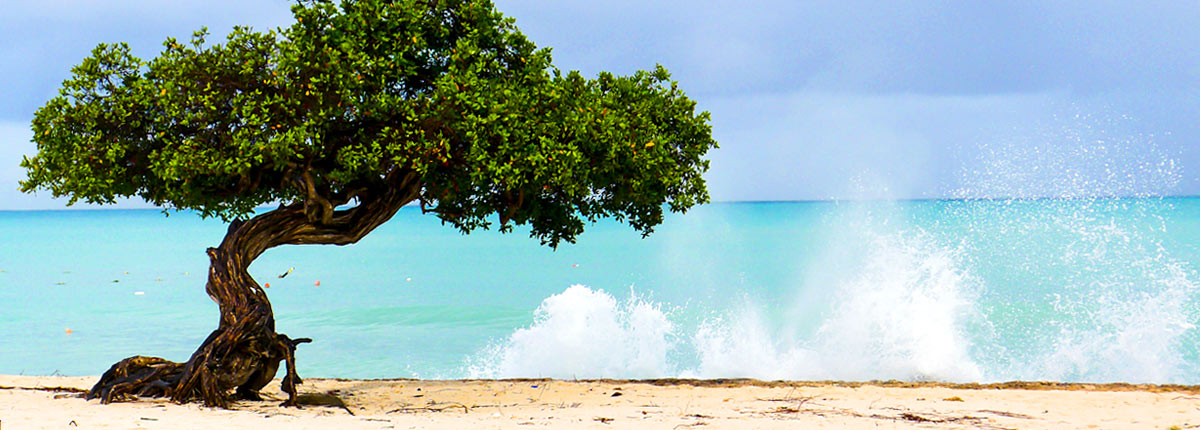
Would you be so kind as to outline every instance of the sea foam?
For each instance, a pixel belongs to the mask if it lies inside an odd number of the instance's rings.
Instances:
[[[653,377],[748,377],[762,379],[840,379],[975,380],[981,377],[980,369],[970,358],[964,324],[973,312],[963,273],[956,268],[952,252],[930,246],[922,237],[889,236],[877,238],[865,260],[837,289],[830,311],[815,332],[806,333],[787,324],[773,324],[752,301],[694,324],[672,321],[668,306],[631,295],[622,301],[604,291],[576,285],[545,299],[535,312],[535,322],[475,357],[469,371],[472,377],[648,378]]]
[[[543,377],[566,378],[645,378],[660,377],[668,373],[667,353],[671,346],[673,325],[657,304],[642,300],[633,295],[623,303],[602,290],[594,290],[581,285],[573,285],[561,293],[546,298],[535,312],[535,322],[532,326],[517,330],[502,344],[493,346],[468,368],[470,377]]]

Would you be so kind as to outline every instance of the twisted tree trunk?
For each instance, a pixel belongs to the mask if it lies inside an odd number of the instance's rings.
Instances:
[[[417,197],[416,174],[410,173],[390,175],[389,187],[374,194],[357,195],[361,204],[348,210],[336,210],[324,200],[324,209],[305,203],[287,205],[245,221],[232,221],[221,245],[207,250],[211,262],[206,289],[209,296],[219,305],[221,316],[218,328],[212,332],[186,362],[178,363],[155,357],[134,356],[114,364],[88,393],[87,399],[97,398],[106,403],[129,396],[168,396],[179,403],[199,398],[208,406],[225,407],[234,399],[259,400],[258,392],[274,378],[281,361],[287,360],[287,372],[282,382],[283,389],[289,396],[284,405],[296,406],[296,385],[302,382],[296,373],[295,352],[297,345],[312,341],[306,338],[293,339],[276,332],[272,309],[265,292],[246,270],[254,259],[270,248],[286,244],[328,244],[343,245],[355,243],[376,227],[389,219],[404,205]]]

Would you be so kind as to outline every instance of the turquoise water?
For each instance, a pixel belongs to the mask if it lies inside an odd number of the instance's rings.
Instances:
[[[520,233],[477,232],[467,237],[410,207],[355,246],[286,246],[269,251],[250,268],[259,282],[267,282],[280,333],[316,340],[298,349],[301,376],[369,378],[560,377],[752,377],[768,379],[1044,380],[1200,383],[1200,283],[1200,200],[1191,198],[1081,199],[858,202],[729,203],[708,205],[670,218],[647,239],[610,220],[591,226],[576,244],[548,250]],[[205,296],[206,247],[218,244],[226,226],[184,212],[166,216],[155,210],[0,212],[0,374],[97,375],[118,359],[139,353],[183,361],[217,324],[217,307]]]

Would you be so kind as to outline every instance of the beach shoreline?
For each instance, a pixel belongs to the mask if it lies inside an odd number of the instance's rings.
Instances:
[[[1139,429],[1200,428],[1200,386],[1133,384],[1085,384],[1046,382],[1010,382],[990,384],[960,384],[929,382],[760,381],[751,379],[559,380],[547,379],[451,380],[388,379],[362,380],[311,378],[300,386],[302,409],[283,408],[277,380],[263,391],[268,400],[239,402],[229,410],[207,408],[194,403],[181,405],[157,398],[103,405],[82,399],[82,393],[96,381],[96,377],[0,376],[0,428],[195,428],[216,426],[265,430],[307,428],[399,429],[416,428],[686,428],[1022,428],[1135,428]]]

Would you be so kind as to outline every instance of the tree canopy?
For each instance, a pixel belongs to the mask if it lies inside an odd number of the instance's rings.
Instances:
[[[374,0],[340,1],[302,0],[292,8],[295,24],[265,33],[237,26],[222,43],[206,42],[207,30],[197,31],[187,43],[168,38],[160,55],[150,60],[137,59],[126,44],[101,44],[77,66],[56,97],[36,112],[32,125],[38,153],[22,162],[28,173],[21,190],[46,189],[73,202],[110,203],[121,197],[139,197],[163,208],[189,210],[230,221],[249,217],[258,206],[279,203],[301,204],[313,225],[334,223],[340,207],[369,205],[397,186],[413,187],[409,200],[465,232],[488,227],[497,216],[502,230],[527,223],[533,236],[550,245],[574,240],[588,221],[612,216],[647,234],[662,221],[664,207],[679,212],[709,200],[702,175],[709,166],[703,155],[715,146],[707,112],[699,112],[662,67],[622,76],[602,72],[592,79],[554,67],[549,49],[538,48],[487,0]]]

